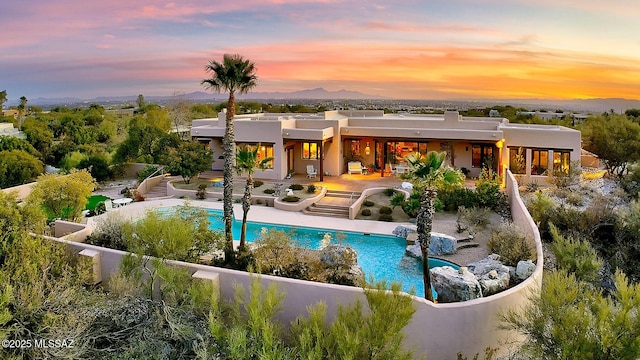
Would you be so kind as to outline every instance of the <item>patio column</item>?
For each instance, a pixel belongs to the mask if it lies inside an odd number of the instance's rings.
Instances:
[[[324,173],[324,141],[319,141],[320,157],[319,171],[320,173],[320,179],[321,183],[323,181]]]

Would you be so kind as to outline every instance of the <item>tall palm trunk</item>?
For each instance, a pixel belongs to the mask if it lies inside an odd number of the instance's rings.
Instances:
[[[417,230],[423,261],[423,278],[425,293],[425,299],[433,302],[433,298],[430,278],[429,261],[429,249],[432,227],[433,227],[434,205],[435,199],[437,195],[437,190],[427,185],[421,195],[420,202],[420,208],[418,212],[416,220]]]
[[[239,248],[240,251],[244,251],[246,244],[246,237],[247,215],[250,209],[251,199],[252,199],[251,190],[253,187],[253,180],[250,174],[247,176],[243,199],[243,215],[241,232],[241,236]]]
[[[233,252],[233,235],[232,231],[233,215],[233,180],[235,157],[234,114],[235,116],[235,97],[233,92],[230,92],[226,117],[225,134],[223,140],[224,170],[223,181],[224,179],[223,200],[223,213],[225,233],[225,253],[229,254]]]

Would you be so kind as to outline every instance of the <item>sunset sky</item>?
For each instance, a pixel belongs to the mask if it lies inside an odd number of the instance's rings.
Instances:
[[[640,3],[636,0],[501,0],[386,1],[356,0],[350,1],[316,0],[185,0],[172,2],[155,0],[11,0],[0,3],[0,90],[7,90],[9,99],[70,96],[88,99],[99,96],[134,95],[168,95],[204,90],[199,81],[207,76],[203,68],[209,59],[221,60],[223,53],[238,53],[256,62],[259,83],[256,92],[292,91],[321,87],[331,91],[344,89],[402,99],[548,98],[553,99],[614,97],[640,99]]]

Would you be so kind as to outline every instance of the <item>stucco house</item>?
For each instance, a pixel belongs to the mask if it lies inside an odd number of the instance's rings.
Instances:
[[[234,120],[236,144],[260,145],[260,156],[274,158],[268,169],[258,174],[260,178],[281,180],[291,172],[304,174],[309,164],[317,170],[321,182],[326,175],[336,176],[348,172],[347,164],[351,161],[360,161],[371,176],[386,176],[392,173],[400,173],[407,170],[403,157],[412,152],[446,151],[449,165],[464,170],[471,176],[477,176],[483,167],[490,167],[501,173],[508,168],[530,181],[544,180],[556,167],[567,168],[572,162],[579,163],[581,155],[581,135],[579,131],[555,125],[510,124],[508,119],[492,117],[463,117],[456,111],[448,111],[439,115],[384,114],[381,110],[337,110],[314,114],[257,114],[237,115]],[[225,113],[221,112],[217,118],[193,120],[191,136],[199,141],[207,143],[214,152],[212,170],[221,170],[223,166],[222,147],[225,125]]]

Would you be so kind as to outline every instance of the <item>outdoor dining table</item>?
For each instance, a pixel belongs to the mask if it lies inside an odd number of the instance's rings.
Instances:
[[[124,206],[132,202],[133,200],[132,198],[124,197],[125,198],[121,198],[113,200],[113,204],[117,206],[117,207]]]

